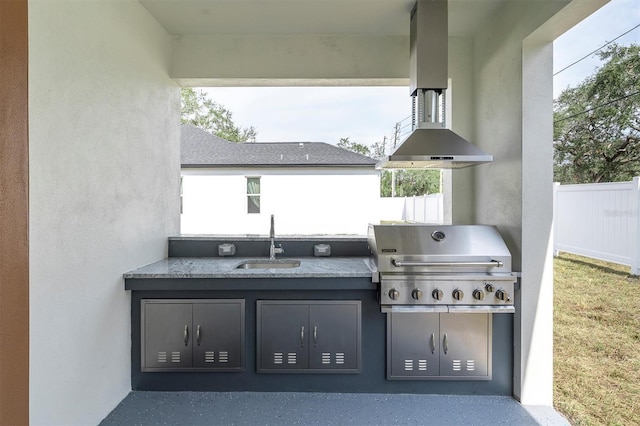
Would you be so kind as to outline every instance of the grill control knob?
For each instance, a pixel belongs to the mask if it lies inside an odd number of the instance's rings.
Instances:
[[[482,301],[484,298],[484,293],[483,291],[479,289],[475,289],[473,292],[473,298],[479,301]]]
[[[461,289],[457,289],[453,291],[452,296],[454,299],[459,301],[463,299],[464,295],[464,293]]]
[[[432,297],[437,300],[442,300],[443,296],[443,291],[438,289],[434,289],[432,292]]]
[[[423,294],[422,291],[418,289],[414,289],[411,294],[412,298],[416,300],[420,300],[421,299]]]
[[[493,284],[489,283],[485,283],[485,290],[490,293],[494,292],[495,289]]]
[[[394,288],[392,288],[388,293],[389,297],[393,300],[397,300],[398,299],[400,294],[399,291]]]
[[[507,292],[503,290],[497,290],[495,294],[496,298],[502,301],[509,301],[509,296]]]

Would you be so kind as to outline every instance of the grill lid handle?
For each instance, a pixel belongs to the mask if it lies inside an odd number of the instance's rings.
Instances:
[[[503,267],[504,263],[502,261],[494,260],[489,261],[485,262],[432,262],[410,261],[403,261],[395,259],[392,259],[391,262],[395,267],[415,266],[438,267]]]

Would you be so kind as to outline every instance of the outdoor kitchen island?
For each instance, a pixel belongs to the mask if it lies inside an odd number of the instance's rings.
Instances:
[[[270,244],[268,238],[251,236],[180,236],[169,238],[169,258],[124,274],[126,290],[131,290],[131,377],[133,390],[249,391],[407,393],[512,395],[513,367],[513,315],[509,313],[475,314],[489,317],[488,377],[478,377],[389,379],[387,369],[387,314],[381,312],[379,286],[372,278],[373,267],[370,248],[366,237],[322,236],[279,237],[277,242],[285,252],[276,257],[285,266],[270,268],[251,268],[251,262],[269,259]],[[221,334],[227,347],[205,350],[200,363],[196,360],[199,348],[211,334]],[[168,340],[173,327],[180,347],[156,350],[152,339]],[[295,350],[286,350],[286,336],[295,331]],[[208,317],[201,323],[195,319],[199,315]],[[277,345],[284,345],[285,350],[278,352]]]

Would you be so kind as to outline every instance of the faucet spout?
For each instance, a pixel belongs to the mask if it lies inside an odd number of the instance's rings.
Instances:
[[[272,260],[276,258],[276,254],[279,254],[284,253],[284,249],[283,249],[280,244],[277,248],[275,245],[275,239],[274,220],[274,216],[272,213],[271,217],[270,234],[270,242],[269,259],[273,259]]]
[[[270,234],[270,238],[273,239],[275,238],[274,223],[274,214],[271,214]]]

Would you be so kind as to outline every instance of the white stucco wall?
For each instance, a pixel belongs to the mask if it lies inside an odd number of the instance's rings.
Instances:
[[[389,35],[384,36],[337,34],[258,35],[248,34],[220,35],[190,34],[176,38],[171,76],[183,85],[202,86],[238,86],[253,85],[258,81],[263,85],[291,86],[300,85],[353,85],[356,77],[359,85],[407,85],[409,40],[407,36]]]
[[[270,227],[270,215],[274,213],[276,235],[311,234],[353,234],[366,235],[368,222],[379,221],[379,174],[375,170],[353,171],[333,169],[260,169],[251,171],[241,170],[207,171],[183,170],[183,211],[181,222],[181,232],[187,234],[251,234],[268,235]],[[261,177],[261,206],[259,214],[247,214],[246,176]]]
[[[474,131],[475,117],[473,107],[474,103],[473,78],[473,40],[469,37],[455,37],[449,39],[449,52],[448,61],[449,87],[447,91],[450,97],[450,103],[449,108],[451,113],[447,115],[447,125],[455,132],[472,143],[476,144]],[[449,210],[445,215],[447,221],[457,225],[474,223],[474,204],[475,194],[473,184],[473,175],[474,167],[451,170],[446,170],[443,174],[443,188],[446,201],[445,208]]]
[[[32,424],[97,424],[130,390],[130,296],[124,289],[122,273],[166,256],[167,236],[179,232],[179,90],[168,77],[171,40],[137,1],[101,1],[31,0],[29,4],[30,259],[30,420]]]
[[[522,41],[525,35],[518,29],[517,20],[525,20],[520,10],[502,10],[494,19],[490,28],[480,34],[475,45],[476,84],[477,136],[482,147],[494,155],[494,162],[488,166],[479,167],[475,170],[477,199],[483,201],[475,207],[477,221],[498,225],[512,252],[514,269],[521,271],[523,255],[522,236],[523,217],[522,212],[522,162]],[[523,310],[535,309],[539,301],[522,299],[520,292],[515,296],[517,312],[514,323],[515,333],[514,394],[527,403],[527,395],[523,394],[522,360],[526,353],[522,351],[524,342],[532,336],[522,336],[521,330]],[[531,378],[538,381],[536,399],[547,405],[552,404],[549,368],[539,371],[537,378]],[[523,285],[538,288],[551,283],[531,280],[524,277]],[[552,333],[538,343],[550,348],[552,343]],[[544,211],[536,209],[526,214],[541,215],[541,223],[544,223]],[[547,353],[545,363],[550,367],[552,359]],[[537,320],[548,322],[550,318],[541,318]]]
[[[515,342],[514,355],[514,395],[525,404],[551,406],[553,399],[553,282],[551,249],[553,200],[552,196],[553,162],[552,83],[552,42],[555,35],[550,31],[538,31],[542,36],[533,41],[527,40],[548,18],[558,12],[566,3],[550,2],[543,4],[528,2],[515,2],[509,4],[493,16],[491,21],[476,39],[474,45],[476,136],[479,146],[495,156],[492,164],[475,168],[475,214],[477,222],[497,225],[512,251],[514,268],[522,272],[521,289],[515,294],[516,312],[514,323]]]

